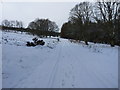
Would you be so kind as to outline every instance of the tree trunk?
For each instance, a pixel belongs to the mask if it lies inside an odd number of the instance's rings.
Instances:
[[[84,42],[86,43],[84,44],[89,45],[87,41]]]

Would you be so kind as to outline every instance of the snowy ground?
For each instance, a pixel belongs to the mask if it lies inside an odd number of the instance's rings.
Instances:
[[[44,38],[45,43],[47,43],[43,46],[29,47],[25,46],[26,42],[31,40],[34,36],[23,34],[17,33],[3,32],[3,38],[2,36],[3,46],[2,58],[3,68],[2,76],[3,84],[3,88],[117,88],[118,86],[118,48],[117,46],[112,48],[108,45],[96,44],[89,43],[91,44],[87,46],[82,43],[71,43],[69,40],[60,38],[60,42],[56,41],[58,40],[54,38]]]

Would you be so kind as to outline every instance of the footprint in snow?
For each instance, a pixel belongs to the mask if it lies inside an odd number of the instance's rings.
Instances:
[[[75,88],[75,86],[76,85],[72,84],[72,87]]]
[[[62,82],[62,88],[65,84],[65,81],[63,79]]]

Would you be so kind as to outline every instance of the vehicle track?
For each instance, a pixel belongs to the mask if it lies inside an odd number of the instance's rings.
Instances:
[[[48,88],[53,88],[54,83],[56,74],[59,66],[59,63],[61,55],[62,47],[62,43],[60,46],[59,44],[58,54],[57,52],[58,56],[57,55],[58,58],[54,66],[50,76],[48,84]]]

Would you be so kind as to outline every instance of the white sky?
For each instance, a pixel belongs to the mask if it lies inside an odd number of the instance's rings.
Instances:
[[[30,22],[34,20],[36,19],[34,18],[47,18],[53,21],[54,21],[60,26],[65,22],[68,20],[69,14],[70,9],[74,7],[76,3],[68,2],[56,2],[58,3],[54,2],[16,2],[18,3],[12,2],[8,2],[10,3],[3,3],[2,8],[3,12],[2,10],[2,19],[15,20],[20,20],[24,22],[25,26]]]
[[[29,22],[30,22],[36,19],[37,18],[47,18],[51,20],[51,21],[55,21],[60,28],[61,28],[61,27],[63,23],[68,21],[69,13],[72,8],[79,2],[85,0],[76,0],[76,2],[75,2],[68,0],[64,0],[64,3],[62,0],[58,0],[58,1],[56,0],[57,2],[54,2],[55,0],[52,0],[50,3],[50,0],[39,0],[39,3],[38,0],[20,0],[22,1],[18,0],[2,0],[2,2],[0,4],[0,13],[1,11],[1,7],[2,9],[2,19],[1,17],[1,13],[0,16],[0,21],[1,21],[5,19],[12,20],[18,20],[23,21],[25,27],[28,26]],[[42,2],[43,1],[45,2]]]

